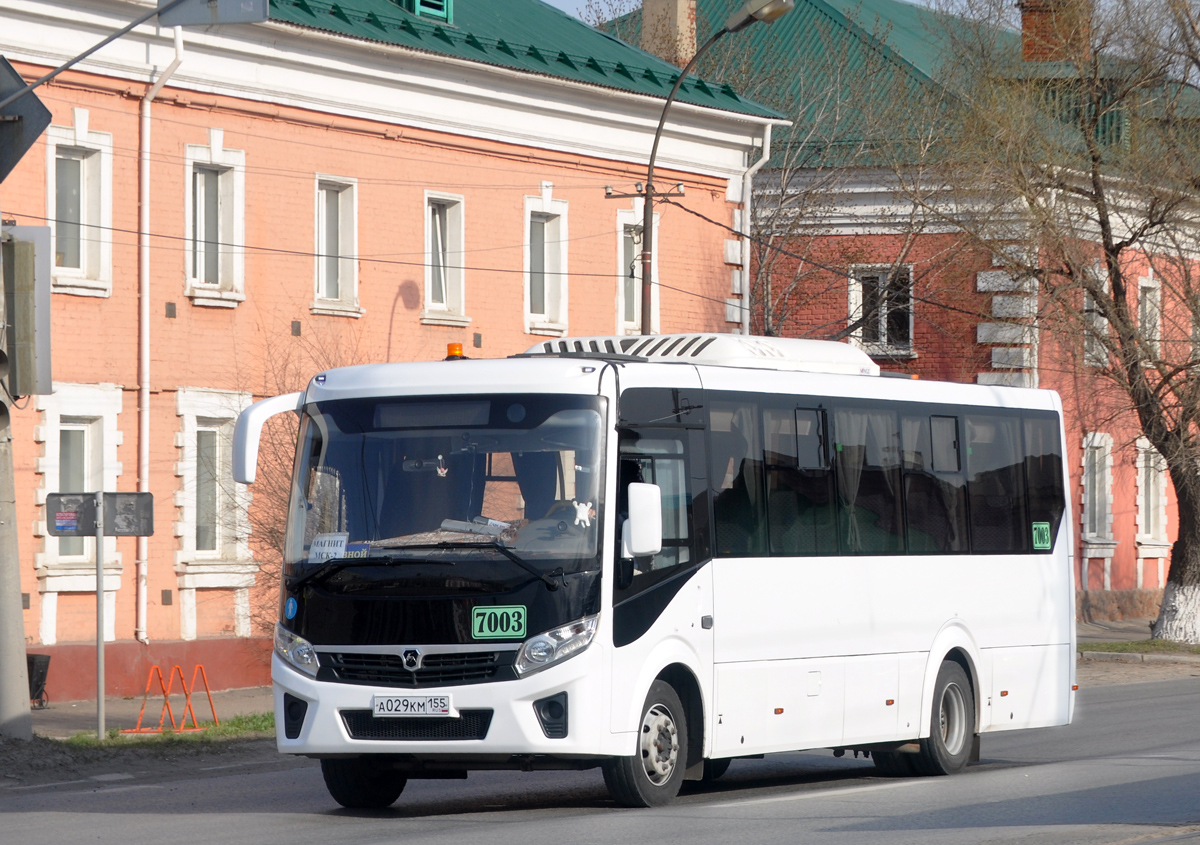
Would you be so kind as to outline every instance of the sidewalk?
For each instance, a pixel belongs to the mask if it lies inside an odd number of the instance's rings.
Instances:
[[[37,735],[53,738],[66,738],[82,732],[95,733],[98,724],[95,700],[59,702],[51,700],[47,709],[32,711],[33,729]],[[213,706],[219,721],[238,715],[268,712],[273,709],[272,687],[249,688],[212,692]],[[106,728],[133,729],[137,724],[142,698],[126,698],[115,697],[106,699]],[[157,727],[163,710],[163,698],[160,694],[147,699],[142,723],[142,727]],[[202,691],[192,696],[192,707],[196,720],[201,723],[212,721],[213,715],[207,695]],[[171,694],[170,701],[176,724],[182,724],[185,699],[182,694]],[[169,727],[171,721],[168,716],[163,723]]]
[[[1129,620],[1093,622],[1077,622],[1077,646],[1083,651],[1086,644],[1100,642],[1129,642],[1150,639],[1150,619],[1131,619]]]

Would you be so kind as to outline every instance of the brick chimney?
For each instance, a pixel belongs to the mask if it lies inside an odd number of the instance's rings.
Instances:
[[[1092,0],[1020,0],[1018,5],[1022,18],[1022,60],[1027,61],[1085,61],[1090,58],[1091,46],[1090,42],[1092,7]]]
[[[696,0],[643,0],[640,48],[680,67],[685,66],[696,53]]]

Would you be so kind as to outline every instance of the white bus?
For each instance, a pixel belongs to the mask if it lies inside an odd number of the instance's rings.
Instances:
[[[980,733],[1070,723],[1074,700],[1074,593],[1060,398],[1053,392],[884,378],[865,354],[841,343],[693,334],[554,340],[511,359],[368,365],[322,372],[300,393],[263,400],[241,414],[235,439],[235,479],[253,482],[261,425],[273,414],[294,410],[300,418],[272,672],[279,751],[318,758],[331,796],[348,807],[384,807],[396,800],[408,779],[465,777],[469,770],[600,769],[618,804],[650,807],[672,801],[684,780],[719,778],[733,758],[807,749],[867,751],[882,775],[954,774],[977,756]]]

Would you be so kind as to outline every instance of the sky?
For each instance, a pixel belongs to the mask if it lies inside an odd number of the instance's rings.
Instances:
[[[579,17],[585,5],[585,0],[546,0],[549,4],[565,11]]]

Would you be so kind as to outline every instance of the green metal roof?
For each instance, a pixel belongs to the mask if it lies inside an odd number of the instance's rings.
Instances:
[[[665,99],[680,71],[675,66],[585,24],[539,0],[454,0],[451,22],[409,12],[403,0],[270,0],[270,20],[353,38],[585,84]],[[783,116],[771,109],[741,97],[730,86],[692,78],[684,83],[678,101],[759,118],[779,119]]]

